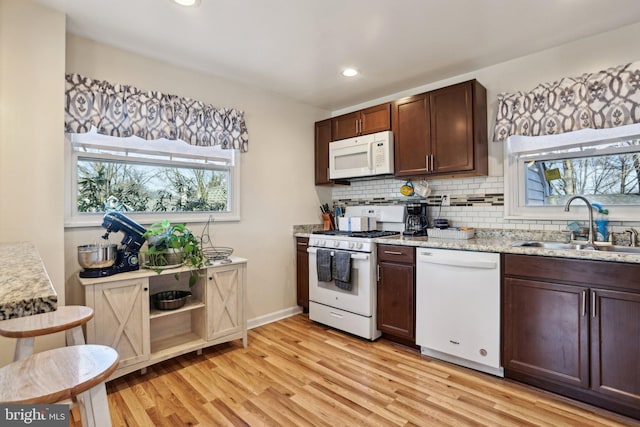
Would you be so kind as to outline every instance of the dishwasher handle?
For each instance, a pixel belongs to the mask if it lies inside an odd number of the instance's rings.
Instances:
[[[471,260],[449,258],[435,257],[429,252],[423,252],[418,255],[418,262],[422,263],[444,265],[467,268],[486,269],[497,269],[499,264],[493,261]]]

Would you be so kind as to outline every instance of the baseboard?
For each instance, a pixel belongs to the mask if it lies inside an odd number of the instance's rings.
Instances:
[[[248,329],[251,329],[289,317],[299,314],[303,312],[302,308],[299,306],[294,306],[285,309],[264,315],[251,319],[247,319],[247,325]]]
[[[427,356],[472,369],[500,377],[504,377],[504,369],[501,367],[496,367],[485,365],[469,360],[435,350],[425,347],[421,347],[421,354]]]

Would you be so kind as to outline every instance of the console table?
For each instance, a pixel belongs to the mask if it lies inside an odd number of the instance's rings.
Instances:
[[[164,270],[159,273],[147,269],[117,274],[102,278],[78,278],[84,288],[85,304],[93,308],[95,313],[94,317],[87,325],[87,343],[108,345],[116,349],[120,356],[119,366],[110,379],[116,378],[139,369],[144,373],[147,366],[193,351],[201,352],[202,348],[242,338],[243,347],[247,347],[247,329],[245,305],[246,295],[246,258],[230,257],[231,262],[216,261],[202,270],[192,270],[186,267]],[[192,294],[183,307],[173,310],[158,310],[153,307],[150,295],[167,290],[189,290]],[[188,285],[190,274],[197,274],[196,283],[191,289]]]

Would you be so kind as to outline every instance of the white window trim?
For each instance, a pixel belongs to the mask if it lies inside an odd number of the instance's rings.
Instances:
[[[620,141],[640,138],[640,124],[604,129],[588,129],[556,135],[531,137],[514,135],[509,137],[505,142],[504,157],[504,219],[568,220],[587,219],[587,207],[581,202],[572,204],[569,212],[565,212],[563,206],[525,206],[525,192],[524,173],[522,169],[523,162],[518,160],[520,156],[562,148],[568,148],[586,145],[594,145],[601,141]],[[640,206],[619,205],[607,206],[610,221],[637,221],[640,216]]]
[[[128,217],[142,225],[148,225],[168,218],[171,222],[189,223],[206,223],[211,216],[215,222],[232,222],[241,220],[240,207],[240,196],[241,158],[239,150],[234,150],[234,162],[230,170],[230,193],[231,197],[230,210],[226,212],[168,212],[146,213],[126,213]],[[104,213],[78,213],[75,197],[77,190],[77,170],[75,166],[79,154],[73,152],[72,147],[73,135],[65,133],[65,217],[64,224],[65,228],[73,228],[101,226]]]

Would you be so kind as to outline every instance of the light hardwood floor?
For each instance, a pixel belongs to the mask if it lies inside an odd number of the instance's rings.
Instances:
[[[245,350],[239,341],[204,350],[201,357],[193,353],[150,367],[147,374],[133,373],[106,384],[113,426],[277,426],[609,426],[640,426],[639,422],[512,382],[421,356],[418,352],[382,339],[372,343],[311,322],[306,315],[299,315],[249,331],[249,345]],[[72,425],[81,426],[75,409]]]

